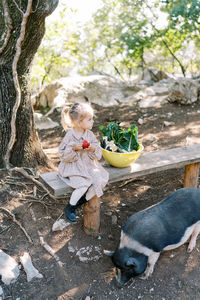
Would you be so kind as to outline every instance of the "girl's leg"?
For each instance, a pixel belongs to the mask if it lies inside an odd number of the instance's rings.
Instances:
[[[70,202],[69,200],[70,205],[75,206],[80,198],[84,195],[88,188],[89,187],[81,187],[83,188],[76,189],[73,191],[71,196],[70,198]]]
[[[72,222],[76,222],[76,216],[75,211],[77,207],[77,204],[80,198],[84,195],[88,188],[86,187],[81,187],[83,188],[75,189],[73,192],[70,198],[69,204],[64,209],[64,214],[65,218],[71,221]]]
[[[88,190],[86,194],[86,200],[88,201],[96,195],[96,193],[92,185],[91,185]]]

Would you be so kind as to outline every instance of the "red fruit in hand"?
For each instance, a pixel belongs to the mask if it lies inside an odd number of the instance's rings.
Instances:
[[[90,145],[90,144],[87,140],[83,140],[82,144],[82,148],[85,149],[89,147]]]

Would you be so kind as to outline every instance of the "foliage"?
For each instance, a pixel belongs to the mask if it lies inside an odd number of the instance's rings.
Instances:
[[[99,65],[100,61],[104,61],[101,67],[104,68],[108,62],[113,66],[116,73],[121,74],[131,75],[133,70],[138,68],[148,66],[149,57],[149,53],[153,54],[155,63],[157,64],[157,57],[161,56],[171,57],[171,64],[176,63],[181,69],[184,74],[186,68],[183,66],[181,52],[193,38],[198,40],[199,22],[199,1],[188,1],[184,0],[170,1],[148,1],[150,0],[139,1],[125,0],[111,1],[103,0],[104,6],[97,11],[93,18],[92,23],[96,33],[95,37],[97,50],[101,49],[101,60],[97,54],[96,62],[93,58],[93,65]],[[88,52],[88,57],[90,61],[90,55]],[[95,55],[93,50],[92,56]],[[164,64],[163,69],[166,69]]]
[[[139,149],[138,136],[138,129],[135,125],[131,125],[128,129],[124,129],[123,127],[118,124],[114,122],[110,122],[107,127],[103,126],[103,125],[98,127],[104,137],[106,136],[109,142],[110,141],[114,141],[114,144],[120,148],[120,149],[124,149],[129,152],[133,151],[133,150],[137,151]]]
[[[76,13],[70,10],[65,3],[61,4],[62,9],[60,10],[58,18],[53,18],[53,21],[46,24],[46,33],[36,55],[32,70],[32,88],[41,87],[44,83],[48,83],[58,78],[67,76],[77,63],[77,58],[79,55],[78,47],[78,42],[80,38],[80,34],[76,27],[75,23],[65,16]]]
[[[65,2],[60,3],[61,7],[59,18],[48,23],[45,37],[36,57],[32,75],[32,79],[33,85],[42,85],[60,77],[68,76],[72,73],[77,73],[86,75],[95,70],[97,70],[120,76],[122,79],[126,79],[141,68],[142,70],[146,67],[157,67],[166,71],[175,71],[179,67],[185,76],[186,69],[193,65],[192,69],[198,69],[199,56],[200,4],[198,0],[161,0],[163,1],[149,0],[102,0],[102,7],[96,11],[91,20],[81,26],[75,22],[73,16],[76,12],[69,9]],[[185,53],[192,41],[194,46],[193,55],[186,56]]]
[[[165,8],[169,15],[170,25],[170,27],[178,31],[182,34],[189,33],[194,37],[198,35],[199,35],[200,23],[200,4],[199,0],[178,0],[172,1],[166,1],[166,6]]]

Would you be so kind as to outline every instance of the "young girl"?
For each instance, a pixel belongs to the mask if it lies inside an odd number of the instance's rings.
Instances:
[[[96,138],[91,130],[93,126],[93,109],[88,103],[76,103],[70,108],[64,108],[61,117],[63,127],[67,132],[60,145],[58,153],[60,158],[60,163],[58,167],[58,170],[61,177],[66,183],[74,189],[70,198],[69,205],[64,208],[64,214],[66,218],[72,222],[76,222],[76,217],[75,212],[76,208],[89,200],[96,195],[101,198],[103,190],[108,181],[108,173],[101,165],[98,161],[102,156],[99,144]],[[83,140],[89,141],[89,148],[83,148]]]

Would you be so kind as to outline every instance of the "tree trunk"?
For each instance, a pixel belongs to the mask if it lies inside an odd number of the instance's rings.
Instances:
[[[14,82],[13,62],[16,57],[17,48],[21,47],[20,55],[17,62],[17,78],[19,83],[20,93],[20,101],[17,110],[15,123],[16,131],[14,142],[10,150],[9,164],[16,166],[25,166],[34,167],[40,164],[46,164],[47,158],[43,152],[40,143],[35,127],[29,89],[29,77],[31,64],[44,35],[45,29],[45,18],[52,13],[58,4],[58,0],[47,0],[33,1],[31,13],[28,16],[27,21],[24,27],[25,31],[24,38],[19,46],[19,37],[22,30],[22,26],[23,16],[26,11],[27,6],[30,0],[19,1],[7,0],[2,0],[0,3],[0,88],[0,137],[1,141],[0,146],[0,168],[5,167],[5,157],[12,132],[11,126],[11,122],[13,114],[13,108],[16,102],[17,94],[16,86]],[[5,33],[8,33],[10,28],[10,35],[6,43]],[[8,16],[9,14],[11,26],[7,25]]]

